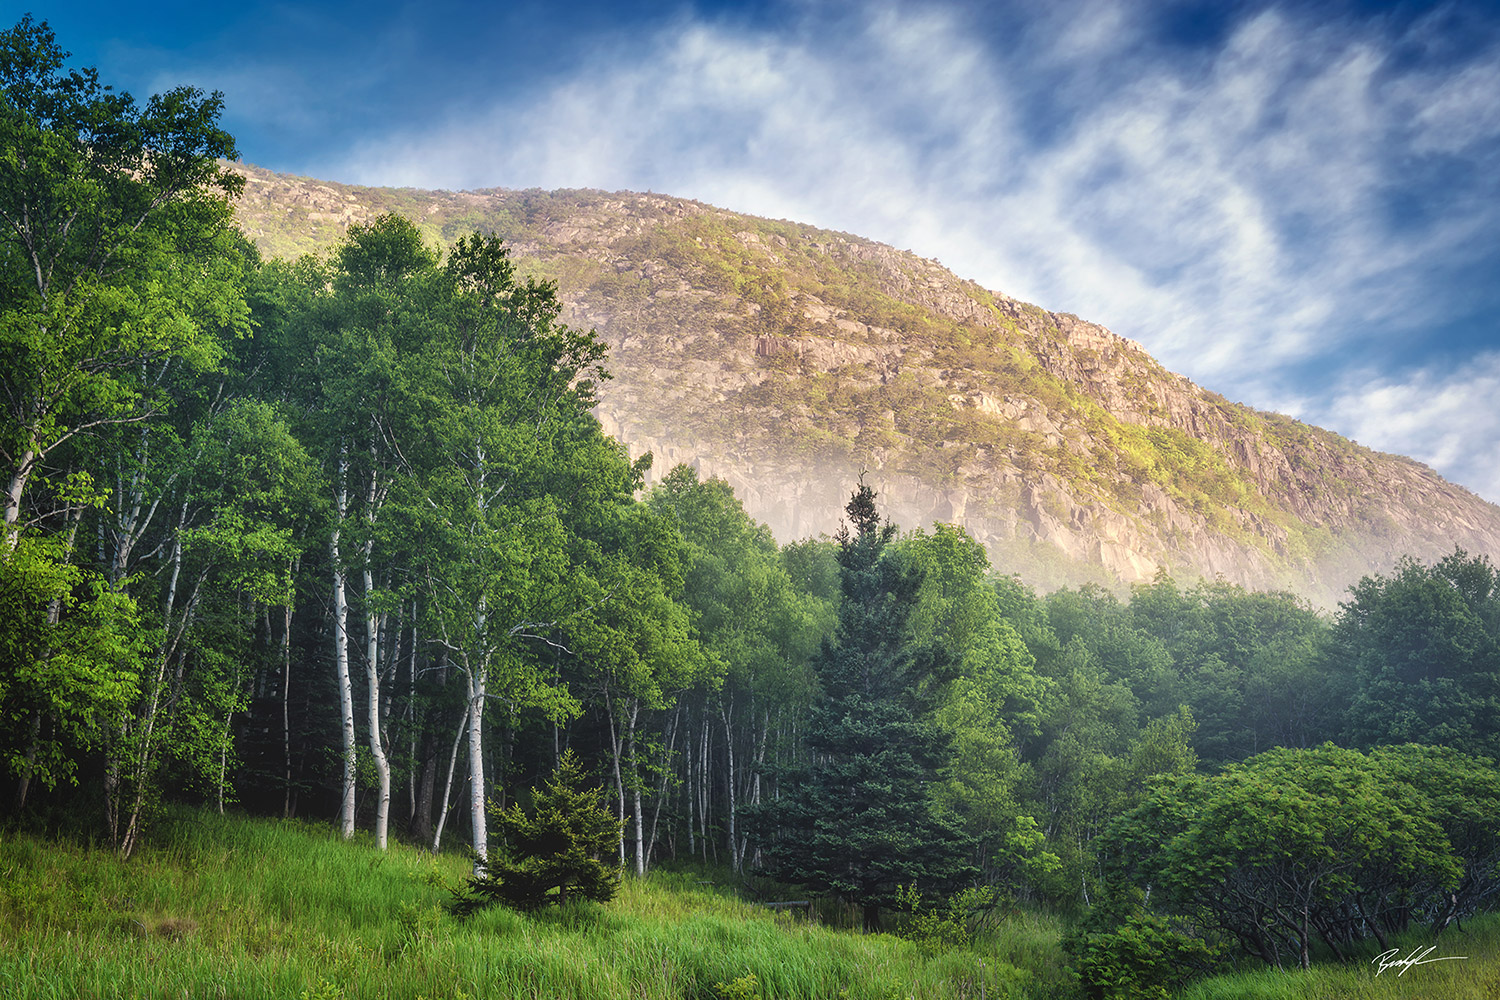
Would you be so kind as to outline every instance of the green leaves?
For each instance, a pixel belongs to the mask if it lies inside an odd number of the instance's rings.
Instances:
[[[815,622],[827,608],[797,593],[768,531],[750,519],[726,482],[714,478],[701,483],[691,468],[679,465],[654,487],[646,501],[683,540],[681,599],[692,611],[694,628],[719,675],[700,678],[704,687],[716,687],[723,679],[733,688],[746,690],[762,704],[781,705],[806,699],[812,682],[804,664],[819,640]]]
[[[55,516],[57,510],[30,511],[26,488],[38,471],[64,463],[64,448],[78,436],[112,425],[142,421],[166,406],[158,391],[172,360],[203,370],[220,360],[219,335],[248,330],[242,286],[245,264],[254,257],[231,227],[226,195],[238,189],[238,179],[223,172],[218,161],[235,157],[233,141],[216,126],[223,101],[184,87],[153,98],[143,110],[128,96],[100,84],[93,70],[61,71],[65,58],[48,28],[27,16],[0,37],[0,351],[8,360],[0,372],[0,461],[9,489],[4,521],[8,531]]]
[[[1331,657],[1353,688],[1346,735],[1360,745],[1413,742],[1447,745],[1468,753],[1500,756],[1500,581],[1500,575],[1487,559],[1456,551],[1433,567],[1405,558],[1390,575],[1365,577],[1352,590],[1334,625]]]
[[[51,787],[74,776],[79,749],[96,750],[106,730],[123,716],[138,695],[141,666],[148,656],[152,632],[143,628],[137,604],[91,573],[68,562],[56,542],[27,535],[0,565],[0,696],[6,739],[1,745],[9,771]]]
[[[222,492],[209,519],[189,517],[208,477],[195,476],[181,446],[201,419],[204,387],[193,380],[223,363],[225,339],[249,330],[243,285],[256,253],[232,228],[227,197],[241,186],[219,163],[235,156],[233,140],[217,126],[223,99],[184,87],[151,98],[144,106],[101,83],[93,69],[69,70],[49,27],[27,16],[0,36],[0,357],[0,469],[7,486],[1,554],[12,615],[5,624],[0,703],[22,742],[5,750],[24,788],[33,775],[49,785],[66,775],[69,761],[103,749],[112,787],[118,787],[125,744],[146,748],[155,721],[133,730],[139,716],[155,716],[170,645],[183,638],[191,612],[175,622],[158,620],[154,609],[173,603],[132,599],[157,581],[133,572],[141,554],[215,549],[246,568],[250,551],[285,553],[288,535],[257,519],[257,497]],[[154,517],[176,500],[176,537],[145,537]],[[73,547],[80,528],[98,537],[99,566]],[[147,749],[128,767],[144,796],[150,770]],[[241,582],[262,594],[287,589],[244,577]],[[198,607],[200,578],[188,607]],[[241,441],[234,454],[254,455]]]
[[[1188,775],[1157,784],[1144,803],[1115,822],[1099,843],[1100,854],[1114,878],[1152,889],[1152,898],[1169,912],[1205,920],[1240,940],[1251,953],[1274,965],[1289,960],[1307,966],[1314,936],[1334,949],[1373,933],[1383,938],[1423,914],[1433,919],[1450,911],[1471,857],[1493,858],[1493,834],[1466,843],[1470,858],[1456,851],[1446,829],[1453,803],[1443,800],[1445,775],[1457,770],[1479,795],[1494,799],[1494,780],[1486,762],[1420,747],[1391,748],[1369,756],[1327,744],[1312,750],[1276,749],[1210,777]],[[1493,861],[1485,878],[1493,882]]]

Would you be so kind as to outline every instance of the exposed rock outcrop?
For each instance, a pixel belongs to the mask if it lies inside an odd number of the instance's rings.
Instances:
[[[1500,510],[1409,459],[1372,452],[1329,432],[1231,403],[1160,367],[1139,344],[1071,315],[1051,313],[959,279],[935,262],[848,235],[748,217],[682,199],[629,193],[508,191],[422,192],[347,187],[245,169],[251,181],[239,213],[246,231],[269,252],[299,252],[329,243],[347,225],[393,209],[417,220],[434,239],[447,240],[477,226],[506,238],[523,267],[557,281],[570,324],[595,328],[610,347],[613,379],[602,388],[596,416],[635,455],[652,452],[656,476],[682,461],[729,482],[751,512],[783,540],[834,531],[854,479],[864,470],[892,518],[909,528],[941,521],[961,524],[989,550],[996,568],[1047,586],[1087,579],[1128,583],[1150,579],[1161,568],[1254,586],[1290,588],[1327,604],[1362,574],[1391,566],[1403,553],[1434,559],[1455,548],[1500,555]]]

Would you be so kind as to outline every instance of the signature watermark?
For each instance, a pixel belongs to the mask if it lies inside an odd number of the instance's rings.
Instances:
[[[1422,949],[1413,948],[1410,954],[1400,958],[1401,949],[1393,948],[1379,954],[1371,962],[1377,966],[1376,976],[1392,968],[1399,968],[1398,977],[1413,967],[1443,961],[1466,960],[1468,956],[1458,956],[1426,957],[1436,950],[1436,946],[1429,946]]]

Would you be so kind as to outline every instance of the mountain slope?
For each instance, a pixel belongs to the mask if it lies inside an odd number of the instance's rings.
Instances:
[[[430,192],[352,187],[243,168],[249,181],[238,211],[243,229],[267,254],[287,255],[326,248],[351,223],[396,210],[445,243],[476,228],[509,242],[525,269],[557,280],[569,323],[596,328],[610,346],[614,379],[602,390],[598,419],[636,453],[654,452],[658,476],[681,460],[729,480],[750,510],[783,540],[834,530],[851,485],[862,469],[900,525],[958,522],[987,547],[996,568],[1043,586],[1093,579],[1104,583],[1145,581],[1162,566],[1180,576],[1218,576],[1253,587],[1287,587],[1321,602],[1335,601],[1349,582],[1406,554],[1432,559],[1460,546],[1473,553],[1500,554],[1500,510],[1414,461],[1371,451],[1327,431],[1230,402],[1161,367],[1139,345],[1071,315],[1051,313],[957,278],[935,262],[846,234],[755,218],[663,195],[583,191]]]

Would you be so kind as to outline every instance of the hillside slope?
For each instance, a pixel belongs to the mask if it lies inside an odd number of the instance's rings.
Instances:
[[[570,324],[596,328],[610,347],[614,380],[605,385],[596,415],[635,454],[652,451],[658,476],[682,461],[730,481],[753,516],[769,524],[782,541],[833,530],[859,471],[881,492],[890,516],[907,528],[944,520],[961,524],[987,547],[996,568],[1044,587],[1092,579],[1107,583],[1149,580],[1161,566],[1180,576],[1220,577],[1249,586],[1287,588],[1329,604],[1359,575],[1388,567],[1403,553],[1434,559],[1459,546],[1473,553],[1500,554],[1500,510],[1410,459],[1374,452],[1327,431],[1230,402],[1161,367],[1138,344],[1071,315],[1052,313],[960,279],[933,261],[850,235],[757,218],[663,195],[585,191],[424,191],[354,187],[242,168],[249,180],[238,210],[242,227],[267,255],[325,250],[351,223],[396,210],[445,243],[475,228],[503,236],[528,271],[556,279]]]

